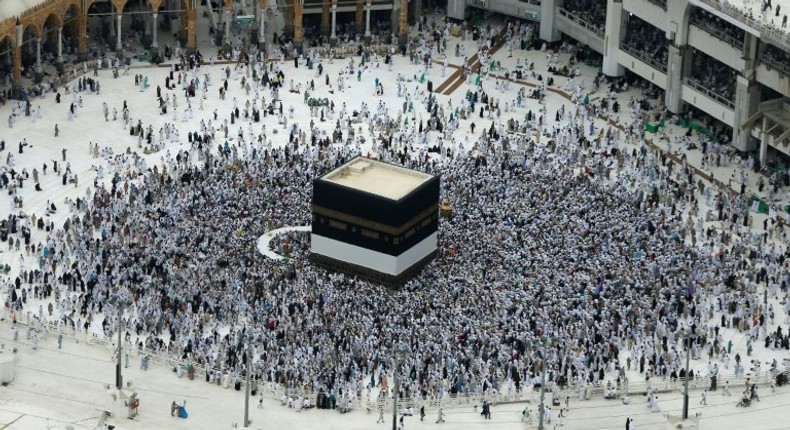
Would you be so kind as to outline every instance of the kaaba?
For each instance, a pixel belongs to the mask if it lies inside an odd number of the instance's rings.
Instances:
[[[313,192],[311,240],[311,260],[319,266],[352,274],[391,286],[401,285],[416,274],[435,257],[437,250],[440,177],[362,157],[358,157],[313,181]]]

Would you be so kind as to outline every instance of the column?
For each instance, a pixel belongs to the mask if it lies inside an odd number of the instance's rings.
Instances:
[[[336,20],[337,4],[336,0],[332,3],[331,10],[331,39],[336,39]]]
[[[370,24],[371,10],[371,6],[372,6],[370,1],[368,1],[368,2],[365,6],[366,13],[365,30],[365,37],[370,37]]]
[[[405,44],[405,39],[407,38],[409,29],[408,24],[408,0],[400,0],[400,7],[399,34]]]
[[[62,27],[58,27],[57,35],[58,39],[57,44],[57,60],[58,64],[63,62],[62,49],[63,48],[62,41],[62,32],[63,28]]]
[[[216,27],[215,31],[217,34],[220,30],[221,26],[224,32],[224,17],[223,10],[219,9],[218,8],[216,15],[216,23],[217,27]],[[212,15],[213,13],[213,8],[212,10]]]
[[[263,50],[265,43],[265,13],[267,4],[265,0],[260,2],[258,10],[259,12],[259,26],[258,39],[259,47]]]
[[[558,0],[542,0],[540,5],[541,11],[541,17],[539,33],[540,39],[549,42],[558,41],[561,37],[560,33],[555,26],[555,12],[558,5]]]
[[[357,0],[355,14],[355,29],[357,33],[361,32],[362,28],[364,24],[364,0]]]
[[[297,47],[301,47],[303,40],[303,18],[304,0],[295,0],[294,9],[294,42]]]
[[[224,44],[229,43],[230,37],[231,22],[230,15],[230,9],[225,9],[224,14],[224,35],[223,42]]]
[[[195,28],[197,11],[195,9],[191,9],[187,11],[187,49],[193,52],[196,48],[196,30]]]
[[[758,37],[746,31],[743,46],[743,54],[742,58],[748,62],[752,62],[756,61],[758,54]],[[754,67],[754,64],[750,64],[749,66]]]
[[[448,0],[447,9],[447,14],[448,18],[459,21],[462,21],[466,19],[466,0]]]
[[[759,96],[760,88],[756,81],[753,73],[748,77],[738,75],[736,79],[735,102],[734,115],[732,127],[733,131],[732,141],[732,145],[740,151],[748,152],[756,149],[756,144],[751,137],[751,127],[745,128],[741,125],[759,110]]]
[[[87,57],[87,16],[84,12],[80,12],[78,19],[78,30],[77,34],[78,44],[78,57],[79,61],[84,61]]]
[[[116,18],[117,18],[116,45],[116,49],[117,51],[121,51],[123,46],[122,45],[122,19],[123,15],[122,14],[118,14]]]
[[[40,73],[42,67],[41,62],[41,46],[42,38],[38,36],[35,40],[36,44],[36,68]]]
[[[745,61],[745,66],[736,79],[735,106],[734,111],[732,145],[738,149],[747,152],[756,149],[756,143],[751,136],[751,128],[746,128],[742,127],[743,123],[759,110],[759,99],[760,87],[756,80],[756,67],[758,55],[758,38],[750,33],[746,33],[743,49],[743,58]]]
[[[153,25],[152,34],[152,42],[151,47],[154,48],[158,48],[158,13],[153,13],[152,16],[152,27]]]
[[[286,0],[285,22],[284,33],[287,35],[292,35],[294,32],[294,15],[295,11],[294,4],[297,0]]]
[[[400,0],[392,0],[392,8],[390,12],[390,28],[391,26],[393,36],[397,36],[399,34],[397,30],[399,26],[400,18]],[[393,39],[390,43],[394,43]]]
[[[323,0],[322,3],[321,21],[320,26],[320,30],[322,35],[326,35],[330,34],[330,4],[329,0]]]
[[[170,27],[169,32],[178,38],[180,38],[180,35],[184,28],[184,23],[188,21],[188,9],[185,9],[175,15],[178,18],[170,19]],[[219,32],[219,29],[216,30]]]
[[[765,117],[763,117],[762,128],[762,135],[759,156],[760,165],[764,167],[767,157],[767,152],[768,146],[773,144],[773,137],[769,133],[765,133],[768,127],[768,119]]]
[[[607,5],[605,26],[606,30],[604,38],[604,50],[602,66],[602,72],[608,76],[622,76],[625,72],[624,67],[618,63],[618,58],[619,45],[622,38],[623,21],[622,20],[622,1],[608,0]]]
[[[13,70],[12,77],[14,87],[21,87],[22,81],[22,61],[21,48],[23,40],[23,35],[24,31],[22,25],[17,22],[16,29],[16,37],[12,54],[12,66]]]
[[[15,85],[21,85],[22,81],[22,77],[21,70],[22,72],[21,51],[21,46],[15,46],[12,51],[13,72],[12,76],[12,80]]]
[[[665,104],[668,110],[673,113],[681,113],[685,111],[685,105],[682,99],[682,86],[683,80],[686,75],[691,64],[691,48],[687,45],[677,46],[672,42],[668,48],[667,83],[665,93]]]
[[[670,112],[677,114],[687,111],[687,105],[682,99],[683,80],[689,75],[692,62],[693,48],[688,45],[688,32],[689,8],[686,2],[679,2],[667,1],[667,16],[664,30],[665,36],[669,43],[667,69],[667,81],[665,93],[665,105]]]

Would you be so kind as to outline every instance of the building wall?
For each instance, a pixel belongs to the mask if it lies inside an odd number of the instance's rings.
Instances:
[[[747,22],[725,9],[715,0],[667,0],[663,2],[658,0],[608,0],[605,34],[597,34],[582,22],[573,20],[562,7],[561,1],[541,1],[540,36],[548,41],[556,40],[556,32],[559,31],[603,54],[603,72],[610,76],[620,76],[627,69],[665,90],[665,104],[671,112],[682,113],[692,106],[704,111],[733,129],[732,145],[741,150],[753,150],[756,144],[749,131],[742,128],[742,124],[758,110],[758,83],[766,86],[786,97],[790,97],[790,71],[773,68],[762,63],[758,55],[758,45],[768,43],[790,53],[790,36],[777,36],[777,32],[762,28],[758,24]],[[734,101],[717,100],[684,83],[691,64],[691,48],[698,50],[733,68],[737,74],[738,89]],[[623,22],[630,13],[664,32],[669,48],[668,64],[661,70],[622,50],[619,43],[626,37]],[[698,7],[743,30],[745,34],[744,41],[728,42],[714,36],[691,23],[690,17],[693,7]],[[501,12],[510,0],[467,0],[467,6]]]

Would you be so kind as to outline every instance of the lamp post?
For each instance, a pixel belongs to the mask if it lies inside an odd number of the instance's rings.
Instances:
[[[394,364],[393,373],[393,409],[392,430],[397,430],[397,409],[399,390],[399,384],[398,375],[400,360],[404,354],[403,350],[399,349],[393,350],[393,360]]]
[[[691,343],[693,339],[693,333],[689,331],[684,337],[684,340],[686,344],[686,372],[684,386],[683,409],[683,419],[686,420],[688,419],[689,402],[689,390],[690,368],[690,361]]]
[[[123,352],[122,339],[123,324],[122,317],[124,308],[130,303],[122,298],[117,298],[116,303],[118,314],[118,340],[117,351],[116,374],[116,387],[119,391],[123,388],[122,365],[122,356]]]
[[[547,346],[545,337],[541,340],[542,346],[542,353],[541,368],[542,372],[541,381],[540,400],[539,415],[539,421],[538,430],[544,430],[544,417],[545,405],[544,400],[545,396],[546,374],[546,352]]]
[[[250,386],[250,377],[251,373],[252,361],[251,347],[250,343],[245,341],[246,355],[246,381],[245,398],[244,421],[244,427],[248,428],[250,424],[249,415],[249,404],[251,387]]]
[[[119,301],[118,308],[118,345],[117,352],[116,375],[116,387],[119,391],[123,388],[122,367],[122,315],[123,309]]]

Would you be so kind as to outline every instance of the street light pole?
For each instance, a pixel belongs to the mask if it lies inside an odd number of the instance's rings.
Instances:
[[[119,300],[118,305],[118,343],[117,352],[116,375],[116,387],[119,391],[123,388],[122,367],[122,351],[123,353],[122,344],[122,321],[123,305]]]
[[[685,340],[686,342],[686,367],[685,384],[683,403],[683,419],[688,420],[689,399],[689,389],[690,353],[691,337],[687,336]]]
[[[250,423],[249,416],[249,410],[250,390],[251,392],[250,383],[250,378],[252,362],[251,349],[249,343],[247,343],[246,348],[246,354],[247,358],[246,362],[246,382],[245,399],[244,422],[244,426],[245,428],[249,427]]]
[[[546,344],[544,338],[543,345],[543,355],[541,368],[542,372],[541,381],[540,402],[539,413],[539,421],[538,430],[544,430],[544,422],[545,408],[544,399],[545,395],[546,375]]]
[[[394,360],[393,381],[393,411],[392,430],[397,430],[397,408],[399,388],[398,385],[398,375],[399,361],[398,352],[396,350],[393,360]]]

